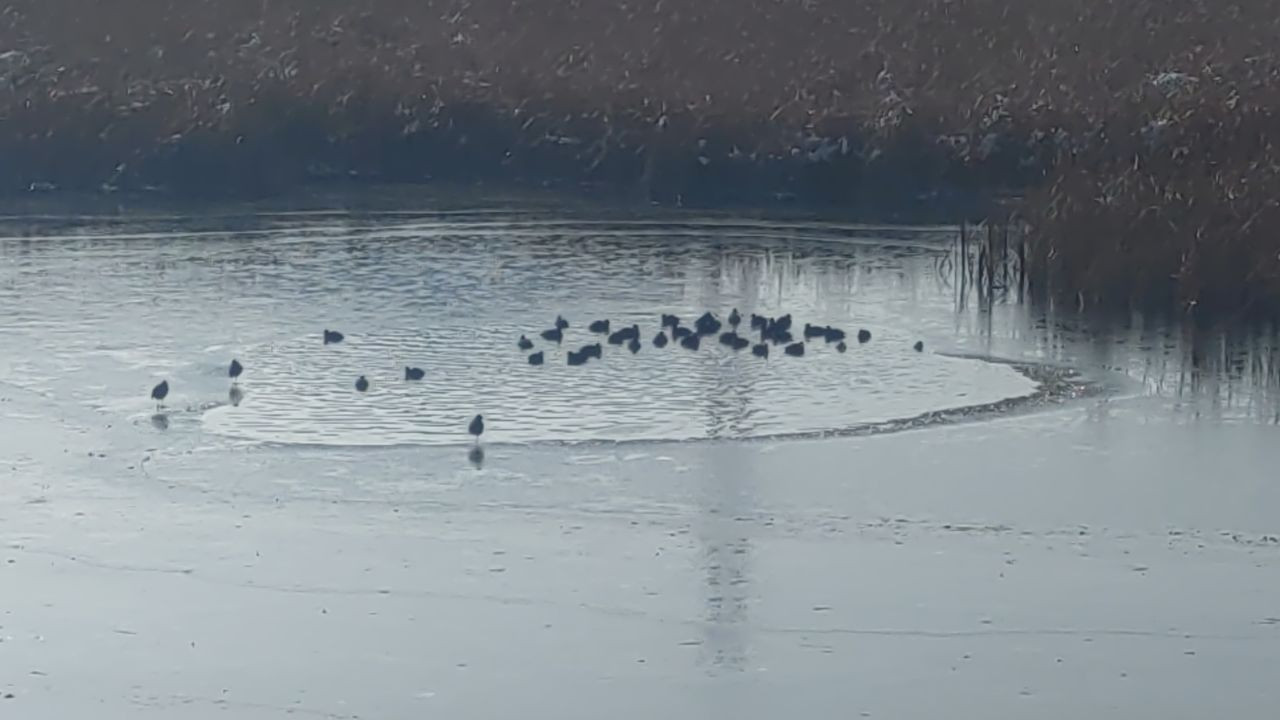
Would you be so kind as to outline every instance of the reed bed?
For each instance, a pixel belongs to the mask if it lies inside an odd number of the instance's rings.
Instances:
[[[486,182],[601,189],[644,200],[687,205],[788,202],[867,209],[948,207],[991,216],[988,198],[1013,193],[1016,216],[1028,227],[1023,268],[1033,296],[1097,306],[1145,304],[1266,314],[1280,308],[1276,128],[1279,16],[1270,2],[1037,0],[1021,3],[987,0],[658,0],[623,2],[520,0],[132,0],[16,0],[0,8],[0,191],[97,190],[152,188],[190,195],[275,193],[305,183],[342,180]]]

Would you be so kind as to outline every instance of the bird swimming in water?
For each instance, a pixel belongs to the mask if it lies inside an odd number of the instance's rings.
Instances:
[[[735,335],[735,337],[731,346],[733,350],[738,351],[745,349],[752,344],[747,338]]]
[[[478,446],[479,440],[485,429],[482,415],[477,414],[469,424],[468,429],[469,434],[475,437],[475,441]]]
[[[680,320],[677,316],[668,314],[661,314],[661,327],[665,328],[668,327],[674,329],[680,326]]]
[[[580,366],[585,364],[590,356],[585,351],[580,351],[576,352],[571,350],[567,354],[567,364],[570,366]]]
[[[544,331],[540,334],[542,338],[548,341],[555,342],[558,344],[562,342],[563,338],[563,332],[561,328],[557,327],[553,329]]]
[[[829,329],[828,327],[814,326],[806,323],[804,327],[803,335],[806,340],[825,336]]]
[[[345,338],[341,332],[325,329],[323,335],[323,340],[325,345],[332,344],[341,343]]]
[[[750,317],[750,327],[755,330],[763,331],[768,326],[768,318],[754,313],[752,313]]]
[[[628,344],[628,348],[632,354],[637,354],[641,348],[641,344],[637,337],[632,337]]]
[[[788,314],[778,317],[774,323],[777,328],[782,331],[789,331],[792,324],[792,315],[788,313]]]
[[[237,359],[233,359],[230,364],[228,371],[228,376],[232,379],[233,383],[240,377],[244,369],[241,363],[239,363]]]
[[[362,393],[366,392],[369,388],[369,382],[365,376],[361,375],[355,382],[355,386],[356,390]]]
[[[672,331],[672,339],[676,341],[681,341],[690,336],[693,335],[693,331],[686,327],[675,327]]]
[[[664,348],[668,343],[668,339],[666,333],[659,331],[653,340],[653,345],[658,348]]]
[[[785,353],[790,356],[799,357],[805,355],[805,346],[803,342],[798,342],[786,346],[784,350]]]
[[[836,350],[841,353],[846,352],[847,346],[844,341],[840,341],[836,346]]]
[[[824,335],[825,339],[827,343],[838,342],[842,342],[846,337],[845,332],[839,329],[831,327],[828,327]]]
[[[520,350],[527,351],[533,348],[533,342],[526,337],[526,336],[522,334],[517,344]]]
[[[713,335],[719,332],[721,328],[721,324],[710,312],[706,312],[695,321],[695,330],[700,335]]]
[[[687,349],[697,351],[700,346],[700,335],[693,333],[689,333],[682,338],[680,342],[681,346]]]
[[[162,408],[164,399],[166,398],[169,392],[169,385],[167,380],[163,380],[152,389],[151,394],[151,398],[157,402],[157,409]]]
[[[419,381],[425,378],[425,373],[424,369],[405,366],[405,381]]]
[[[758,357],[767,359],[769,352],[769,346],[763,342],[752,347],[752,354]]]
[[[591,323],[588,328],[589,332],[597,334],[609,334],[610,330],[610,321],[606,319],[604,320],[598,320]]]
[[[741,317],[736,307],[734,308],[728,317],[728,324],[736,330],[741,321]]]
[[[569,327],[569,323],[565,320],[558,314],[554,324],[556,329],[563,331]]]
[[[918,341],[914,344],[913,349],[917,352],[923,352],[924,348],[924,344],[922,341]]]
[[[591,345],[583,346],[580,351],[585,357],[594,357],[597,359],[602,359],[602,346],[599,342]]]
[[[872,339],[871,332],[865,329],[860,329],[857,336],[858,342],[864,344],[868,342]]]
[[[784,316],[788,319],[784,322],[782,318],[769,320],[764,328],[761,332],[762,341],[770,341],[776,344],[786,344],[792,342],[792,336],[788,329],[790,324],[790,320],[789,316]]]
[[[545,357],[544,352],[540,351],[528,356],[528,363],[532,366],[540,366],[544,364]]]
[[[623,328],[612,333],[608,338],[609,344],[616,344],[620,345],[632,340],[639,340],[639,328],[637,324],[630,327]]]
[[[718,340],[720,344],[727,346],[732,346],[738,336],[733,332],[725,332],[720,334]]]

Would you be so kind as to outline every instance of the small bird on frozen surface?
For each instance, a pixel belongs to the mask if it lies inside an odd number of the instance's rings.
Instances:
[[[325,329],[323,335],[324,345],[340,343],[345,339],[343,334],[341,332]]]
[[[369,382],[365,376],[361,375],[355,382],[355,386],[356,390],[362,393],[366,392],[369,388]]]
[[[470,423],[468,429],[469,434],[475,437],[475,441],[478,446],[479,440],[484,431],[484,421],[482,415],[477,414]]]
[[[228,375],[232,380],[234,382],[240,377],[244,369],[241,363],[239,363],[237,359],[233,359],[230,364],[228,371]]]
[[[155,386],[151,392],[151,398],[157,402],[157,409],[163,408],[163,402],[169,392],[169,385],[166,379]]]
[[[425,372],[422,368],[409,367],[405,367],[405,381],[419,381],[425,378]]]

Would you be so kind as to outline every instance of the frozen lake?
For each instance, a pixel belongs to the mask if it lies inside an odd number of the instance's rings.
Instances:
[[[235,212],[193,216],[8,216],[0,229],[0,717],[600,717],[1135,718],[1268,717],[1280,697],[1268,671],[1280,658],[1280,490],[1270,469],[1280,463],[1276,338],[1195,332],[1151,322],[1093,323],[1010,305],[960,307],[946,272],[950,230],[690,215],[632,215],[496,205],[443,212]],[[731,308],[822,324],[874,335],[842,353],[818,339],[804,356],[759,359],[706,340],[698,352],[649,344],[661,313],[727,315]],[[642,328],[639,354],[607,345],[603,360],[570,368],[563,351],[597,340],[585,325],[598,318]],[[1049,393],[1026,364],[1074,370],[1085,393]],[[470,463],[466,422],[478,411],[488,420],[483,464]],[[523,332],[548,354],[545,367],[531,367],[514,342]],[[246,366],[237,405],[229,402],[226,364],[235,356]],[[562,347],[536,338],[559,313],[571,322]],[[146,393],[162,377],[174,388],[161,414]],[[346,332],[344,344],[322,345],[324,327]],[[402,380],[406,364],[427,371],[421,383]],[[351,385],[363,373],[373,388],[361,395]]]

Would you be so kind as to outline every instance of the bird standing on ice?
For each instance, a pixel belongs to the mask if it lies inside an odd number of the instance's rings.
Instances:
[[[157,402],[157,409],[163,408],[163,402],[169,392],[169,385],[166,379],[155,386],[151,392],[151,398]]]

